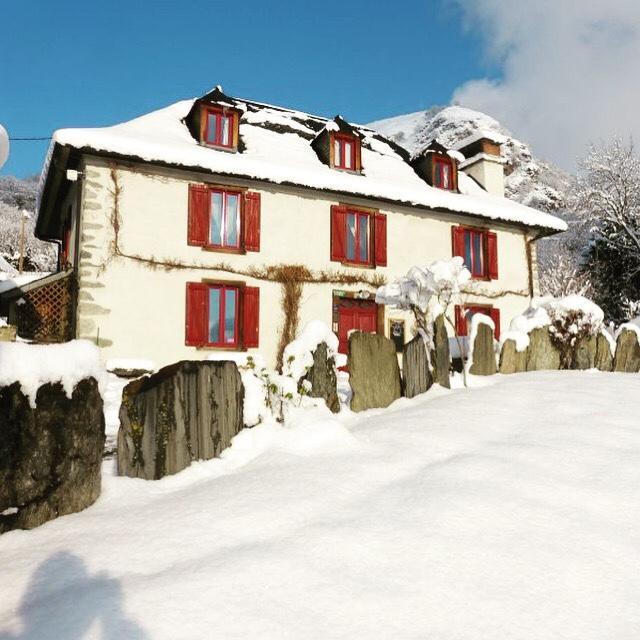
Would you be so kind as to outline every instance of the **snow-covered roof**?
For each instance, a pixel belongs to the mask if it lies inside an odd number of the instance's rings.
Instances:
[[[292,185],[462,214],[543,229],[550,232],[565,231],[565,222],[553,216],[470,187],[454,193],[429,186],[414,170],[405,151],[368,127],[351,125],[362,138],[362,172],[358,174],[332,169],[321,161],[311,143],[318,133],[327,128],[328,119],[298,111],[246,100],[232,98],[233,105],[240,108],[240,152],[230,153],[200,145],[184,122],[194,106],[194,100],[184,100],[124,123],[109,127],[59,130],[53,135],[52,150],[56,145],[89,152],[93,151],[210,172],[217,175],[236,176],[274,183]]]

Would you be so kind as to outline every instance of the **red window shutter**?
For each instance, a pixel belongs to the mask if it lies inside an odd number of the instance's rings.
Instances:
[[[331,242],[330,259],[333,261],[343,262],[346,258],[346,207],[338,205],[331,205]]]
[[[491,308],[489,314],[495,326],[495,333],[494,331],[495,338],[499,340],[500,336],[500,309],[493,307],[495,308]]]
[[[465,232],[463,227],[458,226],[454,226],[452,229],[452,254],[454,257],[457,256],[465,258],[465,244],[464,239]]]
[[[244,247],[246,251],[251,251],[255,252],[260,251],[261,201],[261,195],[257,192],[246,192],[244,196]]]
[[[467,336],[467,325],[465,316],[464,309],[461,305],[455,305],[455,322],[456,332],[458,336]]]
[[[202,283],[187,282],[186,290],[185,334],[186,335],[185,344],[192,346],[201,346],[207,343],[208,339],[208,287]]]
[[[375,228],[374,232],[375,250],[374,255],[375,261],[375,265],[380,266],[387,266],[387,218],[386,214],[376,213],[374,219]]]
[[[243,288],[243,346],[247,348],[259,347],[259,295],[260,291],[258,287],[247,287]]]
[[[487,253],[488,275],[489,279],[498,279],[498,265],[497,242],[497,234],[493,232],[487,232]]]
[[[209,230],[210,204],[209,192],[206,186],[191,184],[189,188],[188,232],[188,244],[192,246],[203,246],[207,244]]]

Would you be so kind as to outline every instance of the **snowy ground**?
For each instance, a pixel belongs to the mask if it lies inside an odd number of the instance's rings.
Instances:
[[[585,372],[544,372],[492,378],[496,384],[480,389],[432,392],[412,401],[402,400],[389,410],[334,418],[318,413],[289,429],[260,427],[242,432],[223,459],[200,463],[175,476],[155,483],[112,477],[112,460],[105,463],[104,493],[97,504],[82,513],[64,517],[29,532],[11,532],[0,537],[0,637],[38,640],[256,638],[370,638],[458,640],[495,639],[636,640],[640,635],[640,375]]]

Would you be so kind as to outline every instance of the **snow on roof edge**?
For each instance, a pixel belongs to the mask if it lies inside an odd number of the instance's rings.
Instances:
[[[57,144],[81,151],[131,158],[146,162],[268,182],[274,184],[284,184],[328,192],[341,193],[423,208],[548,230],[553,233],[566,230],[566,223],[559,218],[503,198],[489,195],[467,195],[437,190],[418,178],[408,163],[388,144],[388,150],[371,149],[366,151],[387,163],[393,160],[398,178],[379,171],[378,177],[363,160],[366,169],[361,176],[346,176],[321,164],[314,153],[313,161],[318,165],[311,166],[305,157],[300,169],[263,157],[253,151],[233,155],[225,154],[224,162],[216,151],[199,145],[190,135],[183,121],[194,104],[194,100],[184,100],[113,127],[61,129],[54,133],[50,150]],[[273,141],[258,138],[251,123],[241,122],[241,134],[256,138],[263,146]],[[275,106],[279,112],[297,115],[308,115],[301,112]],[[264,130],[283,139],[289,134],[279,134],[269,129]],[[331,119],[307,114],[312,118],[327,121]],[[43,172],[47,170],[51,158],[47,158]]]

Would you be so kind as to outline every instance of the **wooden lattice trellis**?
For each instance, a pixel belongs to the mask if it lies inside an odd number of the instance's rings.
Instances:
[[[64,342],[73,339],[73,278],[69,275],[24,292],[22,296],[12,303],[12,315],[18,328],[18,335],[25,339],[46,343]]]

